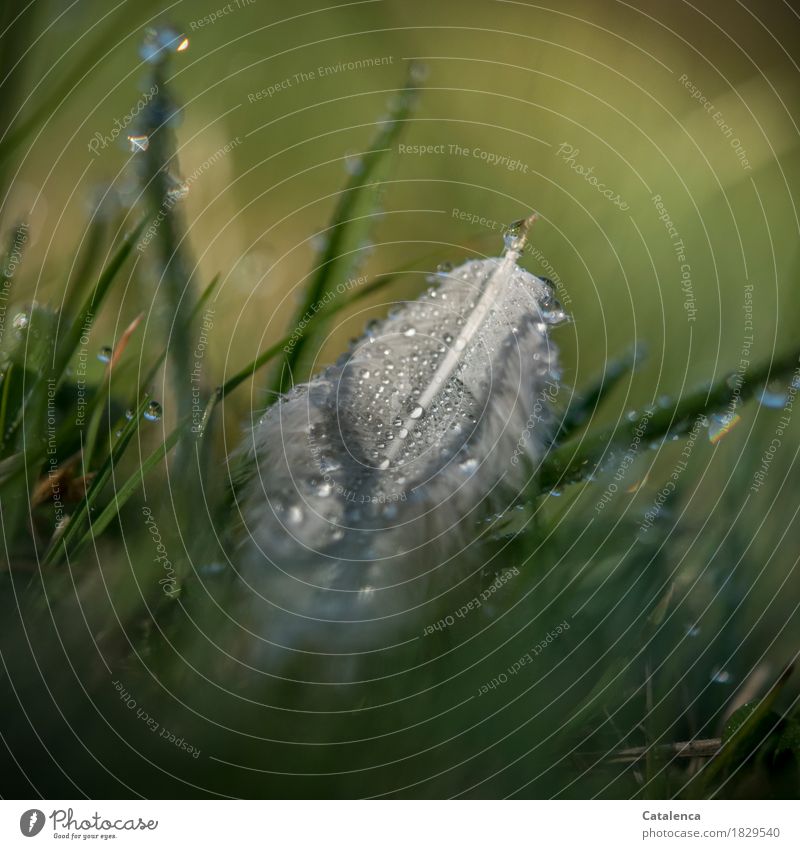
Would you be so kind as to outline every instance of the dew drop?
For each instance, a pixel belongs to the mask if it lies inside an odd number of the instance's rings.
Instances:
[[[167,190],[166,195],[167,200],[173,203],[179,202],[187,197],[190,191],[188,183],[181,181],[176,181],[174,186]]]
[[[134,153],[138,153],[147,151],[149,147],[149,137],[146,135],[129,135],[128,139],[130,147],[130,152]]]
[[[139,51],[141,57],[145,62],[153,64],[162,60],[165,51],[185,52],[189,45],[189,39],[170,27],[161,27],[159,28],[148,28]]]
[[[521,250],[525,245],[527,230],[527,221],[524,219],[520,219],[509,225],[504,234],[504,243],[507,250],[516,252]]]
[[[352,175],[357,175],[362,173],[364,169],[364,160],[357,152],[349,152],[345,154],[344,160],[345,170]]]
[[[341,464],[336,460],[330,457],[324,456],[319,459],[319,468],[324,473],[329,473],[337,471],[341,468]]]
[[[98,360],[103,363],[110,363],[113,353],[112,347],[107,346],[103,346],[99,351],[97,355]]]
[[[741,417],[735,413],[729,413],[727,414],[713,414],[709,417],[708,434],[709,441],[713,444],[717,444],[724,437],[741,421]]]
[[[24,312],[19,312],[14,318],[12,323],[13,327],[17,330],[25,330],[29,325],[30,319],[28,314]]]
[[[419,404],[412,409],[410,413],[410,418],[416,420],[420,419],[422,417],[424,410]]]
[[[723,669],[715,668],[710,677],[711,682],[721,684],[727,684],[731,682],[732,678],[731,673]]]
[[[162,416],[162,406],[156,401],[151,401],[146,408],[143,414],[143,416],[146,420],[155,422],[160,420]]]
[[[781,385],[776,385],[768,384],[763,387],[759,396],[759,402],[762,406],[773,409],[782,409],[786,404],[788,400],[788,394]]]
[[[425,81],[429,74],[429,68],[427,64],[418,60],[413,60],[409,66],[409,74],[411,81],[419,84]]]
[[[326,249],[328,245],[328,236],[322,233],[318,233],[311,237],[310,242],[312,248],[315,252],[320,253]]]

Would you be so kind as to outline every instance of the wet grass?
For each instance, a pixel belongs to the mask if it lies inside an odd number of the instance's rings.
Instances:
[[[178,170],[167,50],[149,66],[161,92],[140,118],[151,145],[142,153],[137,199],[126,208],[101,206],[92,213],[83,242],[68,253],[74,264],[53,304],[32,303],[19,295],[40,270],[25,263],[26,225],[9,227],[1,284],[8,297],[0,363],[0,499],[4,545],[2,566],[4,738],[30,754],[3,772],[4,795],[167,795],[192,794],[199,787],[219,795],[347,795],[354,786],[317,776],[280,785],[268,774],[232,770],[207,755],[227,745],[216,724],[235,726],[231,750],[241,752],[241,737],[264,731],[264,714],[248,712],[252,702],[270,704],[278,685],[255,675],[229,687],[243,703],[241,715],[200,722],[192,705],[221,706],[198,663],[225,623],[204,599],[235,610],[241,590],[228,563],[238,529],[231,498],[230,444],[216,418],[232,398],[234,419],[268,405],[313,367],[333,320],[368,307],[370,297],[408,283],[403,268],[373,274],[346,295],[328,298],[340,282],[363,272],[370,233],[394,159],[393,150],[425,88],[413,68],[339,194],[294,315],[250,362],[236,363],[220,385],[202,384],[195,406],[185,381],[201,315],[214,302],[228,268],[202,281],[174,194]],[[428,732],[441,748],[412,765],[380,770],[374,789],[407,787],[407,794],[618,796],[796,795],[798,784],[798,683],[790,668],[798,649],[795,561],[797,471],[793,460],[758,483],[766,446],[795,400],[800,348],[789,346],[736,375],[737,359],[721,363],[720,375],[636,409],[621,408],[619,393],[642,363],[641,343],[630,338],[621,348],[633,351],[596,364],[597,376],[563,402],[553,445],[515,511],[475,530],[487,582],[513,566],[520,575],[496,596],[504,615],[474,621],[452,669],[446,663],[457,633],[438,635],[439,678],[472,669],[454,689],[465,698],[456,736],[446,722],[452,694],[441,687],[432,698]],[[160,345],[144,344],[138,321],[119,329],[100,366],[88,336],[137,279],[160,289]],[[155,771],[119,739],[146,747],[146,737],[108,685],[107,673],[130,680],[162,724],[179,730],[203,752],[202,762],[160,747]],[[86,70],[85,58],[0,141],[0,158],[7,169],[53,106]],[[573,623],[524,674],[505,670],[561,620]],[[335,746],[290,762],[333,774],[340,765]],[[342,732],[367,737],[400,724],[398,713]],[[281,739],[297,720],[269,711],[269,737]],[[154,532],[143,513],[159,517],[158,544],[170,557],[153,558]],[[408,740],[387,743],[385,761],[402,760]],[[247,386],[271,389],[260,405],[244,397]],[[784,449],[797,448],[796,430],[785,426]],[[491,691],[467,704],[469,692],[490,681]],[[84,750],[115,764],[109,776]],[[430,261],[422,250],[408,265],[418,269]],[[141,250],[143,234],[156,224],[155,238]],[[496,719],[489,730],[475,731],[488,715]],[[263,756],[288,758],[278,745]],[[681,464],[688,443],[696,462]],[[53,771],[49,758],[70,766]]]

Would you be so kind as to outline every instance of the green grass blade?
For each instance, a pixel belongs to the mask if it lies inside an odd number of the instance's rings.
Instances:
[[[202,292],[190,313],[190,318],[196,318],[211,296],[217,288],[221,279],[221,274],[219,273],[214,275],[209,283]]]
[[[597,409],[624,377],[633,371],[642,358],[641,351],[633,350],[621,356],[609,360],[603,371],[587,389],[580,392],[579,396],[573,400],[563,419],[556,441],[558,443],[564,442],[589,421]]]
[[[216,289],[221,279],[221,275],[218,273],[212,279],[201,294],[191,311],[189,316],[192,321],[197,318],[201,310]],[[152,383],[159,369],[166,360],[169,348],[165,346],[158,357],[155,361],[142,381],[140,388],[141,392],[147,391],[147,387]]]
[[[81,253],[76,270],[72,276],[72,286],[70,280],[66,280],[66,294],[62,309],[63,314],[69,316],[74,315],[78,310],[78,303],[87,281],[94,275],[96,258],[101,255],[102,247],[106,240],[108,228],[106,218],[98,210],[91,220],[85,245]]]
[[[333,280],[346,280],[352,275],[363,257],[362,247],[371,226],[377,201],[377,187],[393,146],[413,108],[417,91],[413,69],[404,87],[392,105],[390,113],[378,132],[362,160],[362,167],[350,177],[337,202],[330,225],[325,250],[307,288],[305,297],[292,322],[291,327],[299,326],[310,315],[314,315]],[[286,357],[284,365],[273,388],[279,391],[286,389],[288,376],[296,369],[309,338],[306,333],[292,348]]]
[[[142,417],[150,401],[146,396],[131,418],[123,427],[108,456],[98,471],[84,498],[72,516],[64,533],[50,545],[43,558],[43,564],[47,565],[53,562],[59,554],[68,551],[75,542],[82,534],[82,524],[89,518],[92,507],[111,477],[112,473],[141,424]]]
[[[160,445],[146,458],[138,469],[115,491],[113,500],[105,508],[95,520],[91,522],[81,537],[77,540],[71,553],[73,557],[79,555],[91,540],[98,537],[118,514],[144,480],[145,475],[149,473],[175,446],[184,432],[186,423],[184,422],[173,430],[164,442]]]
[[[101,273],[91,293],[88,294],[76,317],[72,320],[56,352],[54,375],[58,380],[62,377],[70,358],[78,346],[87,322],[91,322],[96,312],[106,296],[118,273],[130,255],[148,220],[144,217],[124,239]]]
[[[246,380],[253,377],[257,371],[273,359],[294,340],[305,337],[320,322],[330,318],[334,314],[348,306],[388,285],[398,277],[399,273],[392,272],[384,275],[361,288],[346,302],[332,302],[313,316],[298,337],[294,335],[285,337],[267,349],[223,384],[215,389],[204,411],[200,432],[202,434],[216,405]]]
[[[2,376],[2,397],[0,400],[0,456],[5,446],[6,422],[8,409],[8,399],[11,382],[11,376],[14,368],[13,364],[9,364]]]
[[[9,235],[8,244],[5,253],[2,268],[0,272],[0,290],[3,294],[3,299],[8,301],[8,291],[10,282],[15,275],[22,258],[22,251],[27,241],[28,226],[24,221],[20,221],[13,229]]]
[[[153,65],[149,80],[156,93],[137,118],[137,131],[148,138],[148,145],[135,161],[138,166],[139,184],[153,224],[144,238],[158,266],[160,299],[167,320],[163,324],[164,337],[169,343],[168,357],[174,367],[168,375],[173,382],[173,403],[179,418],[185,417],[191,409],[191,396],[186,390],[184,376],[192,371],[193,325],[191,304],[196,264],[191,258],[180,194],[186,184],[181,184],[175,135],[170,118],[179,113],[168,92],[167,73],[170,59],[168,51],[162,51]]]
[[[641,435],[642,444],[669,435],[684,435],[689,432],[699,416],[723,412],[730,406],[733,392],[728,378],[723,378],[714,385],[694,391],[677,401],[658,410],[643,425],[643,415],[630,416],[622,425],[587,437],[578,447],[567,444],[552,450],[542,463],[539,479],[541,491],[547,491],[567,484],[581,481],[594,472],[603,458],[617,451],[626,451],[636,435],[634,431],[646,427],[645,433]],[[759,392],[768,381],[793,374],[800,366],[800,349],[795,349],[780,357],[754,368],[741,382],[739,389],[739,402],[743,403]]]
[[[763,740],[763,724],[772,710],[778,697],[792,675],[793,667],[788,666],[762,699],[757,702],[744,720],[723,742],[722,746],[716,755],[702,769],[697,772],[684,788],[684,794],[690,793],[699,783],[704,789],[704,796],[708,796],[714,784],[734,763],[738,757],[749,755]]]

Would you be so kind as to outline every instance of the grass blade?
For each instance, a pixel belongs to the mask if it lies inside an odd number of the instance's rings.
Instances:
[[[118,273],[131,253],[147,222],[147,218],[143,218],[124,239],[101,273],[92,291],[86,298],[77,316],[71,322],[57,350],[55,360],[55,376],[58,380],[62,377],[70,358],[78,346],[87,322],[91,322],[95,313],[107,294]]]
[[[551,451],[543,462],[540,471],[540,489],[546,491],[583,480],[594,471],[603,458],[616,451],[624,451],[631,443],[638,428],[647,428],[640,441],[659,439],[667,435],[685,435],[699,416],[722,412],[731,405],[733,392],[728,378],[723,378],[712,386],[700,389],[657,411],[643,423],[643,416],[633,415],[622,425],[587,437],[578,448],[568,444]],[[759,392],[768,381],[793,374],[800,368],[800,348],[753,369],[741,382],[739,389],[739,403],[743,403]]]
[[[308,322],[299,334],[285,337],[267,349],[223,384],[217,387],[212,394],[205,409],[199,433],[204,433],[210,417],[217,404],[246,380],[253,377],[257,371],[273,359],[292,342],[305,337],[320,322],[329,318],[346,307],[379,290],[395,280],[400,274],[391,271],[361,288],[346,302],[331,302],[324,308],[318,311]]]
[[[328,231],[328,240],[319,264],[311,279],[304,298],[292,322],[291,327],[300,326],[309,315],[314,316],[333,279],[344,280],[351,276],[363,258],[363,243],[371,225],[377,200],[376,188],[393,146],[412,110],[415,101],[417,72],[413,65],[404,87],[395,101],[388,116],[362,159],[362,167],[351,175],[337,202]],[[281,392],[288,387],[289,375],[296,370],[309,337],[305,333],[288,353],[273,388]]]
[[[708,797],[715,781],[732,766],[738,757],[748,755],[762,743],[764,738],[764,725],[778,697],[792,675],[793,667],[789,665],[760,701],[755,704],[749,714],[727,739],[723,738],[723,743],[717,754],[700,770],[692,778],[683,789],[686,795],[699,784],[704,788],[703,796]]]
[[[217,287],[221,279],[221,275],[218,272],[212,279],[200,296],[191,311],[190,318],[192,320],[196,319],[204,305],[205,305]],[[156,373],[166,360],[169,348],[165,347],[153,364],[144,378],[141,383],[140,391],[143,393],[155,378]]]
[[[72,553],[73,557],[79,555],[91,539],[95,538],[101,534],[118,514],[144,480],[144,476],[152,470],[175,446],[183,434],[187,422],[185,422],[176,427],[162,444],[157,447],[143,462],[139,468],[115,491],[113,500],[109,503],[96,519],[90,523],[83,535],[76,541]]]
[[[591,419],[597,409],[619,383],[621,379],[634,370],[643,357],[641,350],[634,350],[608,361],[604,370],[586,390],[582,391],[566,412],[556,439],[557,443],[564,442]]]
[[[91,509],[111,476],[113,471],[140,425],[142,417],[150,401],[149,397],[145,397],[131,418],[125,424],[105,461],[98,471],[84,498],[72,516],[64,533],[50,545],[43,558],[43,566],[52,563],[60,552],[67,552],[80,535],[83,522],[89,518]]]

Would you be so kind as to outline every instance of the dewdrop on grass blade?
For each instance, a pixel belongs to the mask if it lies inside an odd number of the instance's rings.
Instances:
[[[238,492],[247,535],[241,559],[256,597],[254,620],[267,622],[267,642],[282,646],[351,653],[394,642],[394,636],[415,619],[402,613],[438,598],[455,601],[448,591],[474,572],[475,529],[484,516],[506,512],[544,454],[551,434],[552,405],[558,391],[557,351],[549,336],[550,327],[567,319],[548,284],[517,265],[535,215],[509,227],[502,257],[472,260],[435,275],[433,286],[417,300],[401,303],[385,320],[374,322],[333,365],[305,385],[295,387],[267,410],[242,448],[242,467],[253,471]],[[304,627],[309,618],[327,623],[317,628]],[[333,666],[321,674],[338,675]],[[349,677],[340,664],[338,674]]]

